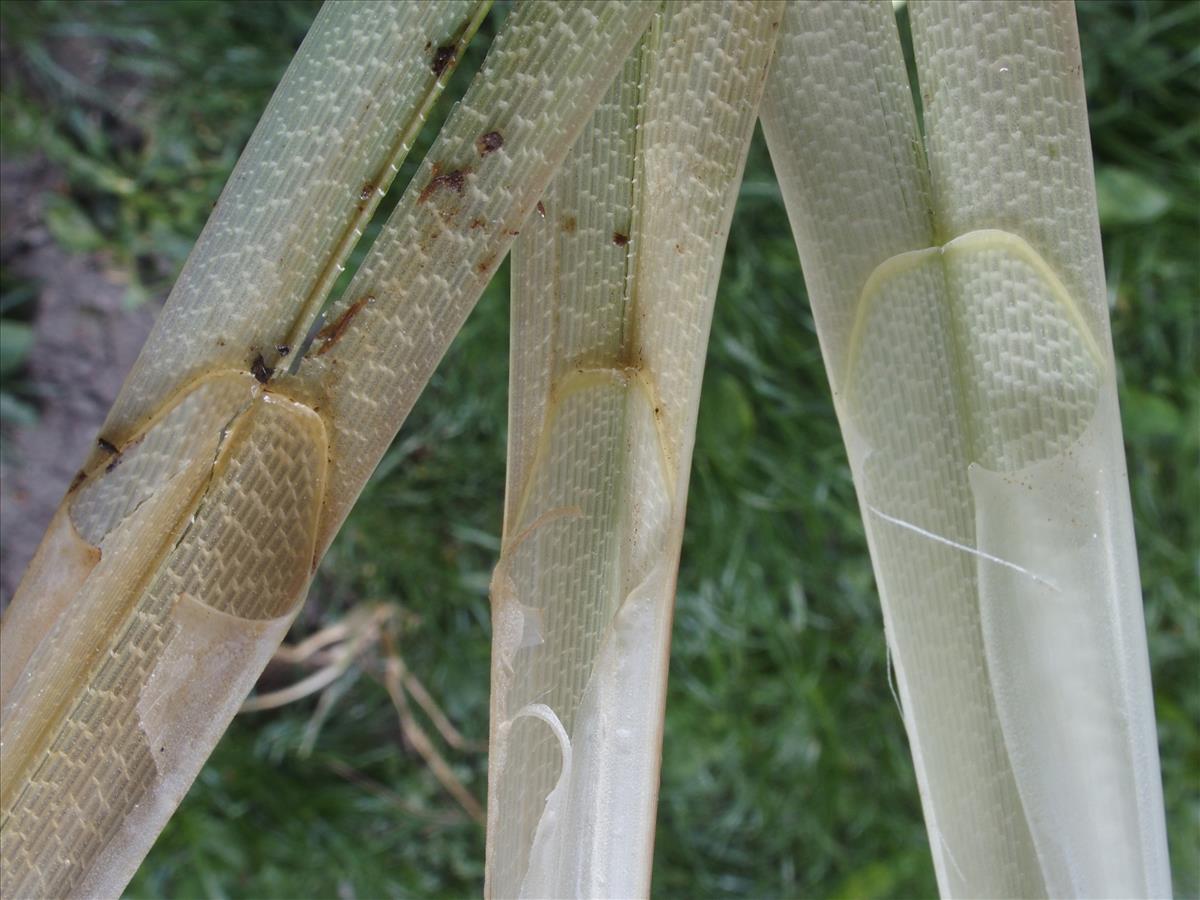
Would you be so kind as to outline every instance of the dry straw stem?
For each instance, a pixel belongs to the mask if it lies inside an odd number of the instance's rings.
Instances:
[[[668,3],[581,137],[514,248],[508,481],[502,551],[493,580],[493,657],[486,894],[498,897],[643,897],[649,889],[670,626],[699,396],[713,303],[730,221],[783,7],[779,3]]]
[[[1170,887],[1146,645],[1116,396],[1077,33],[1071,5],[1037,0],[909,4],[926,136],[919,130],[890,3],[792,4],[789,9],[761,118],[794,228],[868,534],[941,890],[945,896],[1168,896]]]
[[[119,895],[281,639],[297,611],[316,563],[502,255],[655,11],[632,2],[541,2],[517,10],[334,314],[324,353],[292,361],[340,266],[484,10],[478,3],[331,4],[324,8],[249,145],[79,477],[73,485],[3,622],[1,807],[5,896]],[[481,160],[476,141],[492,130],[506,134],[503,147]]]

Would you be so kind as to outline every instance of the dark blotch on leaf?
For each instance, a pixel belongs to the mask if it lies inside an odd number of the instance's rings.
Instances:
[[[250,368],[251,373],[257,381],[263,384],[267,384],[274,375],[274,368],[267,366],[261,352],[255,356]]]
[[[362,297],[349,307],[335,320],[327,324],[316,334],[315,339],[324,342],[321,348],[317,353],[318,357],[329,351],[342,337],[351,323],[367,304],[374,302],[374,296],[369,294]]]
[[[618,232],[614,232],[612,236],[612,241],[616,246],[621,247],[628,245],[630,239],[628,235]]]
[[[468,170],[460,169],[441,174],[435,175],[422,191],[417,200],[418,204],[426,202],[433,193],[442,187],[451,189],[461,195],[465,187],[466,175]]]
[[[454,61],[456,57],[456,45],[444,45],[437,48],[433,56],[431,64],[431,69],[435,75],[441,76],[445,71]]]
[[[496,131],[490,131],[480,136],[476,142],[476,147],[480,156],[485,157],[503,146],[504,140],[500,132]]]

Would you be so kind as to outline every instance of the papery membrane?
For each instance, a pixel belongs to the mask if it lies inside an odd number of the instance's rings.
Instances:
[[[184,793],[297,611],[310,573],[325,467],[324,425],[309,409],[265,394],[247,373],[215,379],[195,389],[202,393],[216,385],[239,394],[230,419],[215,418],[172,475],[113,524],[100,540],[102,555],[72,600],[74,614],[60,618],[34,653],[4,706],[3,828],[5,849],[4,888],[15,897],[119,893]],[[160,440],[153,426],[140,440],[149,453]],[[170,413],[159,423],[170,430]]]
[[[1112,485],[1125,483],[1123,460],[1113,455],[1111,436],[1119,430],[1114,393],[1109,385],[1098,399],[1096,414],[1088,429],[1064,453],[1014,471],[996,471],[973,465],[970,474],[979,549],[1011,562],[1010,568],[979,565],[980,601],[989,665],[1007,745],[1048,882],[1072,896],[1134,896],[1150,882],[1143,848],[1153,845],[1158,824],[1142,812],[1157,802],[1158,784],[1143,782],[1141,773],[1157,768],[1157,759],[1145,758],[1144,730],[1152,723],[1136,692],[1145,661],[1139,654],[1140,625],[1113,598],[1139,587],[1133,546],[1112,530]],[[1021,577],[1022,570],[1040,574],[1037,582]]]

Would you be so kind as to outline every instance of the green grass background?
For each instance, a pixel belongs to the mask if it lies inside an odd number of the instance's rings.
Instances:
[[[698,433],[673,640],[654,881],[657,896],[923,897],[936,891],[902,719],[889,692],[881,620],[856,502],[785,214],[761,138],[756,136],[732,231],[717,303]],[[1117,358],[1146,607],[1175,883],[1181,897],[1200,893],[1200,616],[1197,605],[1200,415],[1196,307],[1200,274],[1200,4],[1148,1],[1079,4]],[[53,235],[71,251],[101,253],[130,276],[130,303],[162,294],[185,257],[243,144],[317,7],[313,2],[9,3],[0,6],[5,75],[1,96],[5,156],[42,153],[65,173],[67,189],[47,198],[46,219]],[[301,748],[317,699],[236,720],[129,888],[134,896],[352,897],[477,895],[482,882],[483,838],[404,741],[378,674],[376,653],[339,681],[311,753]],[[363,602],[395,603],[405,611],[397,636],[399,652],[469,738],[486,738],[489,641],[487,582],[498,551],[504,471],[507,359],[507,266],[486,292],[325,560],[294,635],[307,634]],[[482,800],[486,789],[486,755],[445,749],[458,776]],[[33,289],[5,277],[0,312],[16,324],[31,315]],[[103,50],[103,62],[85,80],[60,61],[78,43]],[[495,24],[493,15],[439,108],[461,92]],[[18,347],[6,350],[8,371],[20,373]]]

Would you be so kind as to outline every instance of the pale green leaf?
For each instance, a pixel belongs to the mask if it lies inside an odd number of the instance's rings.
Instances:
[[[1096,169],[1096,187],[1100,221],[1104,228],[1148,223],[1159,219],[1171,206],[1171,196],[1160,186],[1144,175],[1130,170],[1111,166],[1101,166]]]

